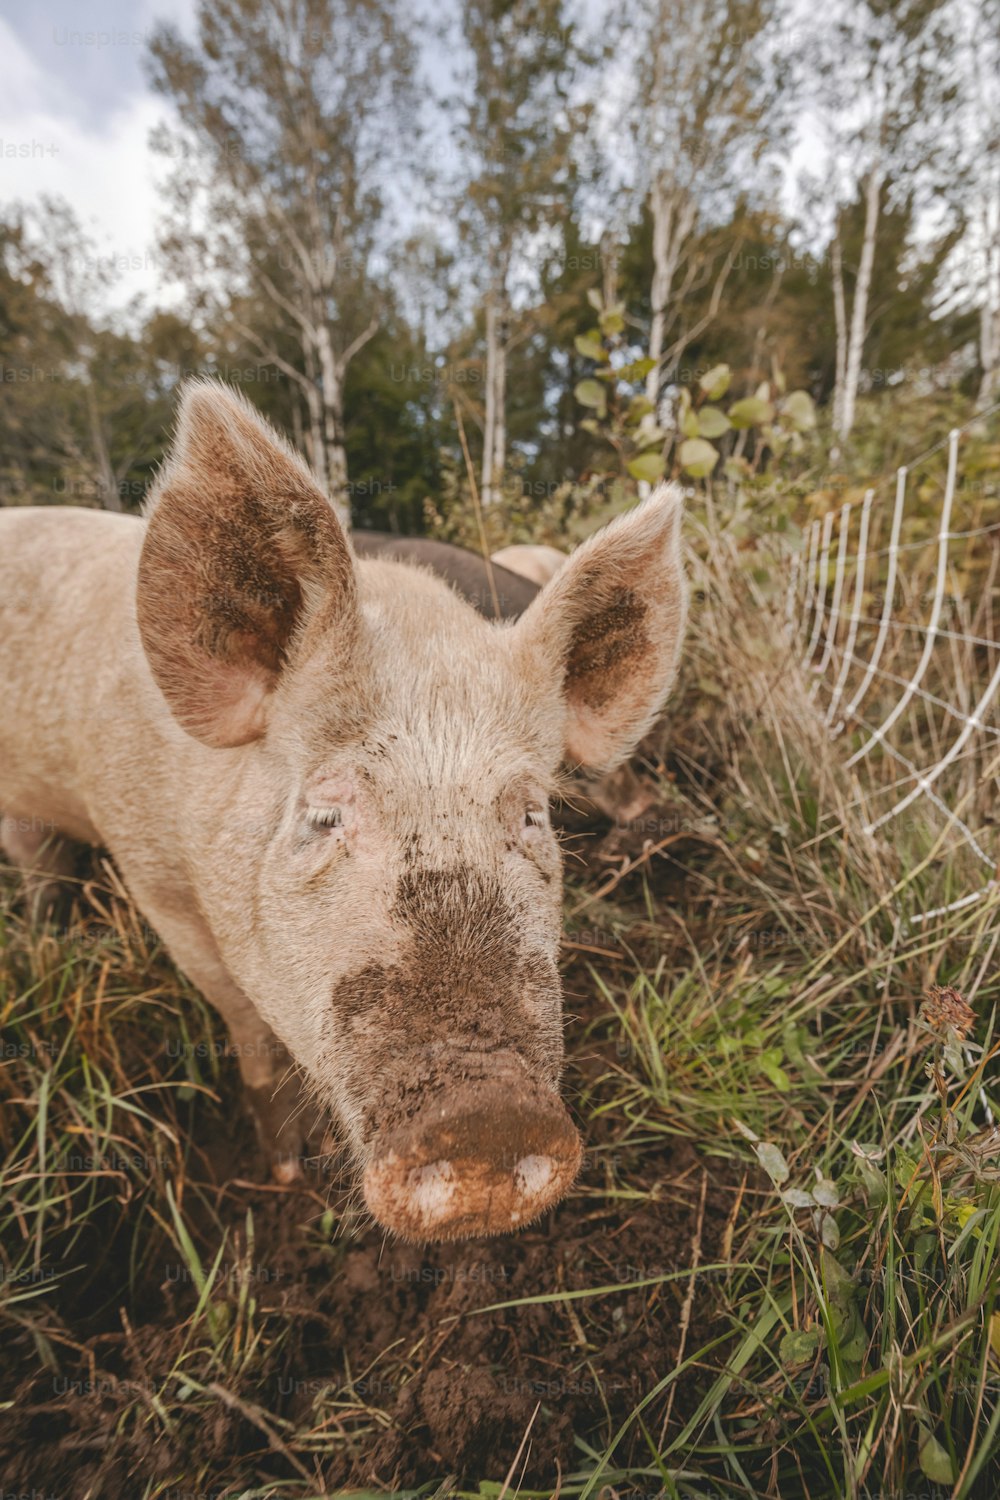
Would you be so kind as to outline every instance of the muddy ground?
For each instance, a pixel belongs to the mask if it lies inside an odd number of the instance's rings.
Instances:
[[[481,1479],[551,1488],[607,1448],[632,1411],[687,1353],[726,1331],[715,1276],[701,1277],[690,1300],[688,1277],[568,1300],[559,1295],[657,1278],[721,1258],[743,1183],[678,1139],[627,1123],[615,1110],[594,1113],[622,1069],[615,1028],[590,1024],[604,1013],[590,967],[619,983],[623,960],[584,934],[567,952],[568,1098],[576,1101],[587,1147],[584,1171],[572,1197],[538,1224],[511,1238],[423,1250],[394,1243],[361,1222],[344,1175],[316,1172],[302,1189],[279,1189],[266,1179],[241,1102],[235,1063],[224,1068],[219,1108],[191,1102],[186,1120],[197,1141],[184,1188],[184,1215],[202,1230],[201,1251],[210,1262],[223,1226],[230,1232],[215,1301],[236,1304],[240,1275],[257,1306],[251,1322],[216,1361],[208,1354],[204,1323],[193,1336],[188,1325],[198,1289],[150,1213],[165,1214],[163,1202],[150,1194],[141,1238],[122,1204],[107,1203],[61,1251],[72,1274],[6,1338],[0,1369],[0,1474],[7,1491],[33,1490],[51,1497],[224,1495],[241,1485],[284,1479],[292,1496],[345,1486],[407,1490],[434,1481],[474,1487]],[[614,1451],[614,1466],[646,1465],[668,1417],[672,1435],[713,1375],[696,1367],[649,1405]],[[577,818],[576,875],[596,890],[646,838]],[[644,877],[664,900],[684,889],[684,848],[647,860]],[[616,888],[616,900],[640,904],[640,876],[634,874]]]

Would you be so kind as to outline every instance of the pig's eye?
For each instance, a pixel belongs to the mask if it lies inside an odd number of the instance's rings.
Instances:
[[[548,827],[548,812],[546,808],[536,805],[531,805],[524,810],[522,825],[522,833],[529,838]]]
[[[342,809],[338,808],[308,808],[306,812],[306,821],[309,826],[319,831],[329,832],[343,827],[343,818]]]

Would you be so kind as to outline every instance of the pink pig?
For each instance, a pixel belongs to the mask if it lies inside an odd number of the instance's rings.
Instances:
[[[413,1240],[502,1233],[528,1222],[566,1193],[580,1167],[580,1139],[557,1092],[563,1051],[560,976],[561,856],[547,808],[562,762],[609,768],[628,754],[659,713],[675,673],[686,613],[678,492],[667,485],[578,548],[517,621],[488,622],[435,575],[400,561],[359,560],[303,463],[237,394],[202,381],[185,387],[176,440],[143,521],[69,506],[0,512],[0,800],[8,856],[48,884],[71,869],[75,841],[108,847],[136,901],[184,972],[225,1017],[264,1141],[280,1175],[291,1176],[301,1150],[300,1087],[332,1115],[357,1164],[368,1206],[379,1223]]]

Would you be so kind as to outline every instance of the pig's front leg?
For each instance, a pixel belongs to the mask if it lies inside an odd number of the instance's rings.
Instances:
[[[10,813],[0,815],[0,846],[7,857],[21,872],[29,914],[32,920],[40,920],[50,915],[62,897],[69,892],[68,882],[75,872],[79,845],[55,830],[51,822],[35,817]]]
[[[316,1113],[299,1072],[289,1053],[230,975],[221,958],[209,928],[201,920],[156,901],[140,901],[141,908],[164,941],[175,963],[220,1013],[228,1026],[232,1050],[237,1057],[243,1082],[262,1148],[277,1182],[289,1183],[301,1177],[304,1146],[316,1125]]]

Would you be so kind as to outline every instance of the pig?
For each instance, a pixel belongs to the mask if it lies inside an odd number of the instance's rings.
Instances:
[[[483,557],[467,549],[428,538],[392,536],[384,533],[355,530],[351,541],[357,557],[391,558],[423,565],[445,579],[482,614],[491,619],[514,619],[524,612],[538,591],[538,583],[516,568],[499,565],[494,557],[485,562]]]
[[[513,544],[492,554],[491,562],[541,586],[549,582],[566,562],[566,555],[554,547],[538,544]]]
[[[375,1221],[417,1243],[508,1232],[533,1220],[567,1193],[579,1169],[582,1142],[559,1093],[563,1040],[559,973],[561,858],[547,809],[562,763],[606,768],[621,761],[659,713],[676,672],[686,613],[678,492],[668,486],[588,540],[515,621],[491,622],[424,567],[357,555],[304,463],[237,393],[198,380],[183,389],[175,438],[142,519],[74,507],[13,508],[0,512],[0,806],[6,855],[41,880],[66,875],[78,843],[106,846],[136,902],[180,968],[225,1018],[260,1133],[280,1181],[294,1177],[302,1149],[302,1088],[333,1120]]]

